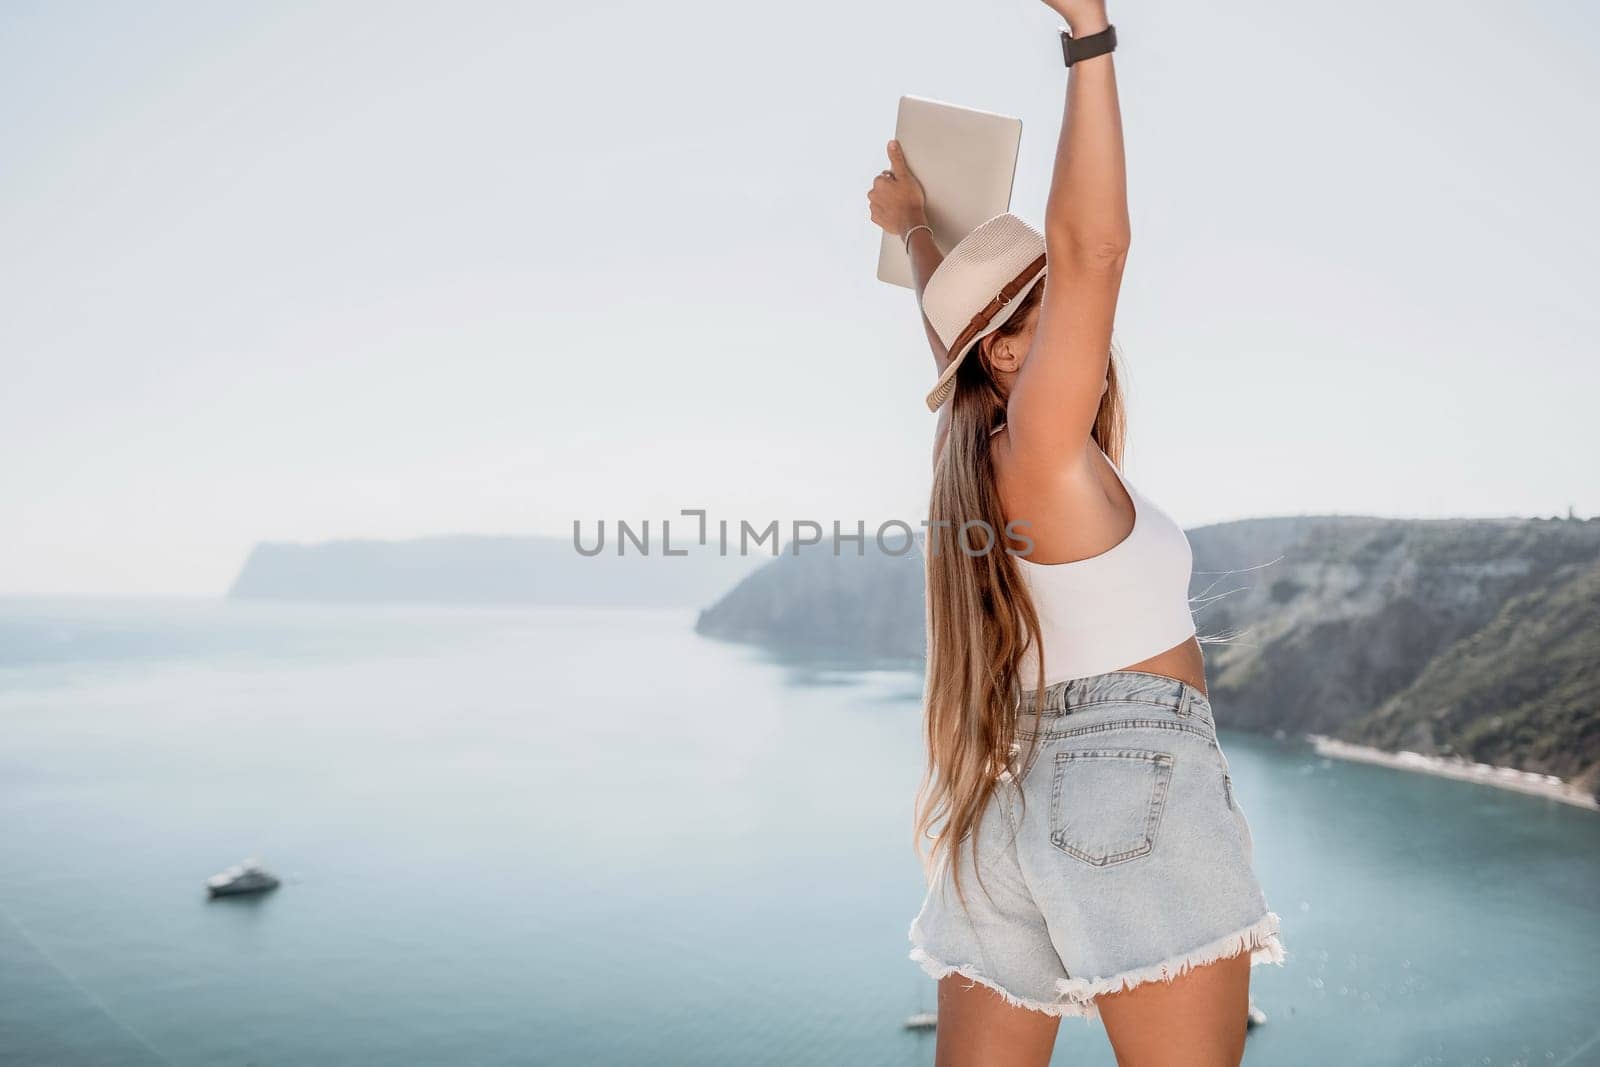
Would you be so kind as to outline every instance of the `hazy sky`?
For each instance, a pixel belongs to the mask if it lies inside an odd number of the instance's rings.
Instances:
[[[213,593],[223,590],[255,540],[569,531],[572,518],[656,518],[699,505],[717,517],[863,519],[923,515],[932,420],[920,400],[934,375],[910,292],[874,280],[878,235],[864,203],[903,91],[1021,116],[1025,131],[1012,210],[1040,225],[1065,84],[1053,14],[1036,0],[711,3],[225,5],[7,2],[0,19],[0,592]],[[1118,321],[1132,390],[1128,476],[1185,524],[1312,511],[1417,516],[1600,513],[1600,210],[1596,204],[1600,38],[1594,4],[1115,2],[1135,233]]]

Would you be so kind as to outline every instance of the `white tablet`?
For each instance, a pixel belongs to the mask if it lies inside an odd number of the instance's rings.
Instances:
[[[944,253],[979,225],[1009,208],[1022,127],[1021,119],[905,94],[900,98],[895,133],[910,169],[923,185],[929,224],[936,244]],[[914,289],[911,267],[901,237],[883,232],[877,271],[878,280]]]

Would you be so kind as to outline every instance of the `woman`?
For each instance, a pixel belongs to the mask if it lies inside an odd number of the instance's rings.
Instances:
[[[918,841],[930,840],[928,896],[911,928],[912,956],[939,980],[939,1064],[1046,1065],[1062,1015],[1100,1016],[1120,1064],[1238,1065],[1243,1052],[1251,963],[1282,961],[1277,917],[1268,910],[1252,867],[1250,834],[1218,747],[1188,595],[1192,558],[1183,530],[1122,476],[1123,406],[1110,339],[1129,237],[1122,135],[1105,4],[1096,0],[1045,0],[1067,22],[1062,51],[1070,59],[1066,103],[1042,234],[1008,213],[989,220],[942,257],[927,226],[922,191],[896,143],[869,194],[872,220],[905,240],[940,377],[927,403],[938,412],[927,558],[928,669],[925,717],[928,769],[918,803]]]

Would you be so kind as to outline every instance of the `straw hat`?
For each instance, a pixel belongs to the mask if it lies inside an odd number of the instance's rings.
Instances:
[[[954,392],[958,367],[977,342],[1005,323],[1022,299],[1046,274],[1045,237],[1021,218],[1008,212],[993,216],[964,237],[949,252],[926,283],[921,300],[922,309],[949,354],[950,361],[925,400],[930,411],[937,411]]]

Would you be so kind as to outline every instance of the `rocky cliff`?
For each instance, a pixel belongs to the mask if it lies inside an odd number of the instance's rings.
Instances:
[[[1383,747],[1451,754],[1560,775],[1593,788],[1600,779],[1600,519],[1404,520],[1357,517],[1297,517],[1245,520],[1189,530],[1196,561],[1190,600],[1207,654],[1209,688],[1222,725],[1261,731],[1316,732]],[[707,635],[765,645],[791,654],[811,652],[916,663],[924,653],[921,558],[834,556],[826,547],[774,559],[701,614],[697,629]]]

